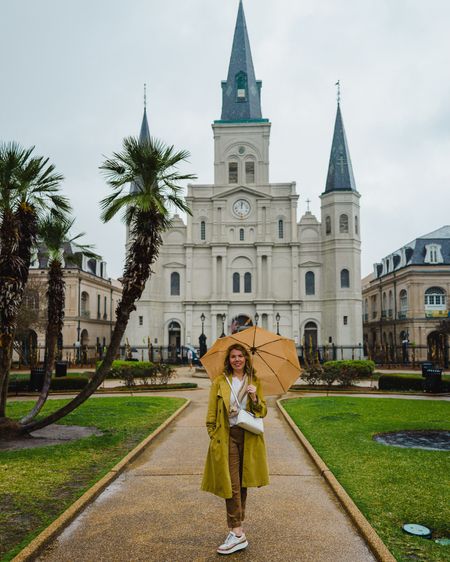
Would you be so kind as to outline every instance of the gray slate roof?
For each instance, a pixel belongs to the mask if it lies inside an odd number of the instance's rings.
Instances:
[[[381,263],[374,264],[376,276],[381,277],[387,274],[411,265],[425,265],[431,267],[436,267],[444,265],[450,265],[450,225],[444,225],[438,229],[429,233],[419,237],[384,258],[384,263],[390,262],[389,270]],[[427,254],[426,246],[433,244],[439,246],[442,259],[439,263],[431,263],[424,261]]]
[[[227,80],[222,82],[222,113],[220,122],[242,122],[267,120],[262,118],[260,95],[262,83],[256,80],[253,64],[242,0],[239,5],[230,60]],[[245,97],[238,97],[238,89],[245,91]]]
[[[338,104],[335,125],[326,184],[325,193],[335,191],[357,191],[353,173],[351,161],[339,103]]]

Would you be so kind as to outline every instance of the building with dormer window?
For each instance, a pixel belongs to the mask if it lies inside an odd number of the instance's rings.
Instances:
[[[430,359],[442,364],[448,364],[448,335],[440,330],[440,322],[450,319],[450,308],[448,300],[450,292],[450,226],[446,225],[430,233],[416,239],[374,264],[374,272],[363,280],[364,324],[364,340],[371,355],[375,356],[384,354],[389,362],[403,360],[406,342],[408,347],[407,359],[411,360],[413,348],[416,361]]]
[[[276,332],[278,313],[280,333],[308,346],[332,343],[345,346],[362,344],[360,260],[359,195],[356,188],[340,107],[338,103],[326,188],[321,195],[321,218],[320,222],[308,209],[297,222],[298,195],[295,181],[271,183],[269,153],[271,122],[263,116],[261,105],[262,81],[256,80],[243,6],[240,1],[235,29],[227,79],[222,82],[222,116],[212,124],[214,143],[214,183],[189,185],[186,199],[192,211],[186,223],[176,214],[171,227],[164,235],[160,255],[135,312],[131,315],[126,335],[132,345],[140,345],[150,337],[153,344],[177,348],[188,344],[197,345],[202,328],[201,314],[205,315],[204,326],[208,347],[224,331],[228,334],[258,320],[258,325]],[[146,113],[140,135],[149,136]],[[178,281],[174,291],[174,273]]]

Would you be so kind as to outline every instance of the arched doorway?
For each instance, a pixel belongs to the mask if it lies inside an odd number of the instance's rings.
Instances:
[[[427,346],[428,350],[427,355],[428,360],[433,362],[437,364],[442,367],[444,367],[446,363],[448,358],[445,356],[448,352],[448,336],[442,332],[436,331],[432,331],[427,337]]]
[[[89,335],[88,330],[84,329],[81,331],[80,338],[80,343],[81,361],[82,363],[87,364],[88,360],[88,351],[89,339]]]
[[[168,328],[168,358],[171,363],[176,363],[179,356],[181,356],[181,327],[179,323],[175,321],[170,321]]]
[[[305,324],[304,329],[303,338],[304,356],[306,363],[314,363],[318,357],[318,346],[318,332],[317,323],[310,321]]]

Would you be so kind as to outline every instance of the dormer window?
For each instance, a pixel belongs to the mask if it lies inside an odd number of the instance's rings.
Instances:
[[[246,73],[241,71],[236,76],[236,83],[237,101],[239,102],[243,102],[247,101],[247,75]]]
[[[426,252],[424,260],[425,264],[426,263],[434,264],[443,263],[443,259],[441,251],[441,246],[438,244],[429,244],[425,246]]]

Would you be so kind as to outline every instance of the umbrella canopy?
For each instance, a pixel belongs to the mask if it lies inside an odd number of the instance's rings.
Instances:
[[[284,394],[298,378],[301,370],[294,341],[255,326],[253,326],[238,333],[218,339],[206,354],[200,359],[208,374],[212,380],[223,373],[226,354],[229,347],[233,344],[241,344],[247,349],[252,359],[253,369],[261,382],[266,395]]]

